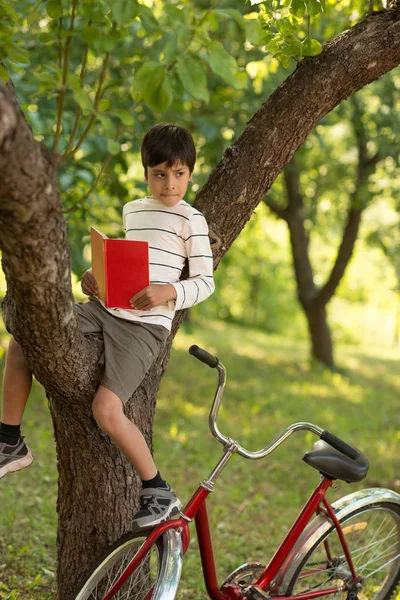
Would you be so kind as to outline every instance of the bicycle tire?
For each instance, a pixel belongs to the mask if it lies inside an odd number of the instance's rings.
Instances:
[[[397,596],[396,592],[400,587],[400,505],[392,502],[374,502],[358,508],[339,519],[352,557],[357,575],[362,577],[361,588],[356,592],[361,600],[388,600]],[[320,536],[309,550],[303,555],[287,588],[287,595],[293,596],[310,591],[315,591],[319,588],[343,585],[351,576],[336,530],[333,525]],[[348,598],[350,593],[346,590],[335,595],[335,600]],[[329,543],[331,555],[328,559],[324,541]]]
[[[76,600],[101,600],[111,588],[129,562],[147,538],[148,532],[128,533],[118,540],[108,551],[106,555],[97,565],[76,596]],[[132,574],[119,591],[113,596],[113,600],[150,600],[154,597],[153,592],[157,585],[160,575],[162,562],[168,558],[166,550],[167,545],[163,536],[154,543],[146,557]]]

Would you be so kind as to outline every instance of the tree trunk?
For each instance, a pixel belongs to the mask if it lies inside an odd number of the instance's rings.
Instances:
[[[0,85],[0,244],[8,287],[5,317],[24,351],[27,362],[37,378],[46,388],[54,422],[60,478],[58,505],[59,521],[58,546],[58,600],[73,600],[81,582],[91,570],[106,546],[129,529],[137,492],[136,475],[107,438],[101,435],[91,416],[90,403],[99,380],[99,372],[96,366],[101,347],[97,339],[86,341],[80,330],[73,306],[66,228],[56,181],[57,159],[33,139],[32,134],[21,114],[10,86]],[[199,194],[195,205],[205,214],[210,226],[216,267],[253,212],[254,208],[316,123],[345,98],[399,64],[400,60],[400,9],[370,15],[360,24],[331,41],[318,57],[306,59],[284,84],[280,86],[252,119],[239,139],[225,152],[221,161]],[[142,430],[150,444],[156,392],[168,360],[171,342],[184,316],[180,313],[175,320],[173,331],[155,364],[133,397],[126,411]]]
[[[305,313],[307,319],[311,342],[311,354],[313,359],[327,366],[332,369],[335,365],[334,361],[332,340],[330,330],[327,319],[326,306],[316,300],[303,306]]]
[[[304,225],[304,219],[302,213],[302,201],[300,209],[299,204],[295,210],[292,202],[290,205],[288,223],[290,234],[292,254],[296,280],[298,300],[304,311],[307,320],[311,346],[311,358],[331,368],[334,368],[334,361],[332,339],[327,319],[326,304],[321,299],[313,279],[313,272],[308,251],[309,241]],[[298,186],[294,187],[293,178],[298,182],[297,174],[293,162],[285,170],[285,179],[289,195],[293,200],[294,188],[299,192]],[[298,199],[300,194],[296,193]]]

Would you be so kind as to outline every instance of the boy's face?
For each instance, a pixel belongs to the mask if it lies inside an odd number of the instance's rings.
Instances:
[[[146,169],[147,173],[145,178],[148,184],[149,189],[153,198],[158,200],[167,206],[171,207],[178,203],[184,196],[187,190],[188,184],[192,177],[188,166],[181,163],[177,163],[171,167],[167,167],[167,163],[165,162],[152,167],[148,166]]]

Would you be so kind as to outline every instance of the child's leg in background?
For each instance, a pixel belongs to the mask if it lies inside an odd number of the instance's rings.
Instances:
[[[15,340],[11,338],[6,358],[3,381],[2,407],[0,429],[0,478],[8,473],[17,471],[30,465],[33,460],[32,454],[21,436],[20,425],[32,384],[32,373],[26,364],[24,355],[20,346]]]
[[[32,373],[26,364],[24,355],[21,346],[12,338],[11,338],[7,354],[3,378],[2,395],[2,399],[1,422],[10,425],[20,425],[27,400],[29,396],[32,384]]]

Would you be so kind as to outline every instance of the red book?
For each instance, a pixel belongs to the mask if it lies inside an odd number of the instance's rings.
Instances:
[[[97,282],[99,290],[99,297],[104,303],[106,307],[131,308],[129,301],[136,293],[149,285],[149,257],[148,242],[123,239],[110,239],[92,226],[91,228],[92,272]]]

